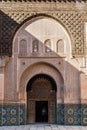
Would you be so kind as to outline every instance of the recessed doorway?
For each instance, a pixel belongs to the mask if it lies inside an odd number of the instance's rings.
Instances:
[[[54,80],[49,76],[44,74],[41,74],[34,76],[29,82],[27,86],[27,123],[55,123],[56,121],[56,89],[57,91],[56,86],[56,84]]]
[[[39,123],[39,122],[46,123],[48,122],[48,101],[36,101],[36,106],[35,110],[36,116],[36,122]]]

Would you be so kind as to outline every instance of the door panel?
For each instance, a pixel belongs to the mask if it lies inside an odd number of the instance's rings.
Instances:
[[[36,122],[48,122],[48,101],[36,101]]]

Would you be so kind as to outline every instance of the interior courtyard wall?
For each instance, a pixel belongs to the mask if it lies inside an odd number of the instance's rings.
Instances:
[[[5,111],[5,114],[1,114],[0,119],[0,125],[22,124],[26,124],[26,108],[25,104],[14,104],[19,102],[19,88],[20,78],[24,70],[30,65],[36,63],[35,61],[31,60],[31,63],[28,62],[21,58],[21,59],[16,58],[12,57],[5,57],[6,56],[12,56],[12,39],[14,36],[15,30],[20,27],[20,26],[25,20],[35,16],[42,15],[47,15],[53,17],[53,18],[58,20],[63,25],[70,35],[72,45],[72,54],[73,58],[68,61],[65,59],[55,59],[54,65],[51,59],[48,64],[53,64],[61,73],[64,79],[64,95],[65,103],[69,103],[70,104],[65,104],[65,106],[61,104],[58,104],[57,109],[57,122],[58,124],[62,124],[83,125],[87,125],[87,120],[86,115],[87,105],[83,103],[87,103],[86,87],[86,81],[83,80],[87,78],[87,64],[85,63],[87,59],[85,53],[86,49],[86,39],[85,41],[86,34],[84,30],[84,23],[87,22],[87,3],[81,2],[65,2],[57,2],[57,4],[48,2],[34,2],[27,4],[27,2],[16,2],[18,3],[13,2],[9,3],[1,2],[0,5],[1,12],[0,15],[0,25],[2,25],[0,31],[0,43],[0,48],[1,48],[0,52],[1,56],[5,55],[4,56],[4,57],[5,58],[1,57],[0,62],[0,86],[1,94],[0,101],[2,103],[3,101],[3,107],[1,103],[0,111],[0,112]],[[6,116],[12,111],[10,110],[14,110],[17,112],[13,117],[12,119],[11,115],[8,120],[6,120]],[[15,103],[10,105],[6,104],[4,106],[4,103],[8,102],[9,100],[9,103]],[[73,112],[74,113],[78,112],[77,116],[74,116]],[[42,61],[38,59],[33,59],[38,61],[39,62],[43,62]],[[65,118],[63,122],[62,118],[65,117]],[[73,98],[72,100],[73,94],[75,98],[76,99]],[[81,106],[80,101],[81,99],[82,104]],[[62,62],[61,65],[60,64],[59,66],[60,62]],[[68,71],[65,71],[65,67],[66,69]],[[77,104],[72,104],[72,102]],[[64,112],[65,110],[65,116],[63,112]],[[76,120],[79,118],[81,120]],[[45,62],[48,62],[48,61],[45,60]]]
[[[12,81],[15,87],[11,87],[14,88],[15,88],[14,94],[12,95],[15,95],[15,91],[18,91],[19,87],[19,82],[21,75],[26,68],[32,64],[40,62],[47,62],[49,58],[49,61],[48,63],[52,63],[51,64],[56,66],[56,67],[61,73],[64,79],[65,79],[64,84],[66,88],[65,87],[66,91],[66,94],[64,95],[65,99],[64,99],[67,103],[66,97],[66,96],[68,97],[69,96],[68,101],[70,98],[70,103],[71,101],[70,97],[71,98],[72,98],[73,95],[75,97],[73,98],[77,98],[72,100],[74,100],[74,102],[76,102],[75,100],[77,100],[77,103],[79,99],[80,100],[79,94],[78,94],[80,90],[79,89],[79,78],[78,80],[75,78],[73,77],[80,77],[78,76],[79,74],[79,73],[77,69],[72,65],[71,66],[71,62],[70,64],[68,60],[67,62],[64,58],[57,58],[52,60],[52,59],[48,57],[47,59],[42,58],[44,59],[43,60],[40,58],[35,59],[35,58],[32,57],[32,59],[28,59],[28,57],[26,58],[20,58],[20,56],[17,60],[18,54],[18,48],[15,49],[17,50],[12,51],[14,52],[13,58],[13,62],[11,63],[13,68],[13,74],[16,76],[12,76],[10,77],[14,77],[14,81]],[[22,30],[21,28],[21,33],[18,34],[17,32],[17,37],[24,34],[24,31],[22,34]],[[65,70],[69,70],[69,69],[67,69],[64,67],[67,67],[68,65],[68,68],[70,67],[70,68],[70,72],[69,72]],[[15,48],[16,46],[18,47],[20,46],[16,43],[14,43]],[[74,82],[76,86],[75,87],[71,84]],[[10,86],[10,85],[6,83],[7,84],[7,88]],[[68,74],[66,78],[66,76],[67,72],[69,75]],[[9,65],[9,69],[11,69],[10,67]],[[76,72],[76,73],[74,72],[75,70]],[[7,76],[6,76],[7,78],[9,77]],[[71,88],[70,87],[67,86],[71,86]],[[7,89],[9,91],[10,87],[9,89]],[[71,93],[70,90],[70,88],[71,89]],[[8,71],[7,73],[9,74]],[[59,66],[58,64],[59,62]],[[17,85],[17,89],[16,87]],[[73,88],[73,92],[72,90]],[[71,95],[71,97],[70,96],[69,95]],[[41,48],[40,49],[41,51]],[[54,63],[56,64],[53,64]],[[77,76],[74,76],[75,75]],[[8,82],[8,79],[7,80]],[[69,80],[66,80],[67,79]]]

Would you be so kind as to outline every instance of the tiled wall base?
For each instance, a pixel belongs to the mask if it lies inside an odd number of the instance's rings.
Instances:
[[[82,105],[82,117],[81,115],[82,119],[82,125],[86,125],[87,127],[87,104],[83,104],[85,105]]]
[[[64,104],[58,104],[57,107],[57,115],[56,113],[57,117],[57,124],[64,125]]]
[[[5,126],[6,124],[6,126],[13,125],[22,125],[26,124],[26,111],[25,104],[20,104],[22,105],[18,104],[11,104],[7,105],[9,104],[3,104],[5,105],[0,105],[0,124],[1,126]]]
[[[69,104],[63,105],[65,104],[59,104],[61,105],[57,105],[57,123],[61,125],[63,124],[66,125],[82,125],[82,112],[81,105],[73,104]]]
[[[81,105],[73,104],[75,105],[66,105],[64,108],[64,124],[69,125],[67,124],[72,125],[81,125]]]
[[[87,105],[85,104],[82,105],[78,104],[58,104],[57,107],[57,124],[62,125],[86,125],[87,127]],[[2,105],[1,103],[0,108],[0,126],[16,125],[25,125],[26,123],[26,105],[24,104],[4,104]]]
[[[85,126],[83,125],[87,126],[87,104],[58,104],[57,107],[57,124],[64,125],[62,124],[67,125],[80,125]]]
[[[0,127],[2,123],[2,104],[0,104]]]

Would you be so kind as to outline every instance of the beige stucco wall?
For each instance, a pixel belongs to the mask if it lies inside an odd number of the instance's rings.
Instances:
[[[38,19],[35,19],[27,22],[19,29],[14,38],[13,43],[13,53],[12,57],[7,60],[4,57],[4,62],[5,64],[3,68],[2,69],[2,64],[0,67],[1,71],[0,72],[0,86],[1,94],[0,99],[4,99],[5,102],[26,102],[26,86],[28,82],[34,75],[42,73],[47,74],[53,77],[53,78],[56,82],[57,86],[57,103],[80,103],[82,99],[82,102],[87,101],[87,95],[84,96],[87,84],[86,82],[87,81],[83,82],[84,81],[86,77],[86,65],[84,66],[84,60],[78,57],[79,58],[72,58],[71,51],[72,50],[71,45],[71,40],[69,35],[65,28],[59,23],[52,19],[48,18],[39,18],[39,22]],[[65,50],[66,50],[64,54],[60,54],[56,53],[56,43],[58,39],[62,39],[65,41],[64,44]],[[44,46],[43,44],[46,38],[47,39],[49,38],[53,40],[51,48],[53,53],[51,54],[45,54],[44,50]],[[19,48],[20,50],[19,44],[22,38],[26,40],[27,42],[27,54],[23,56],[20,56],[19,52]],[[37,55],[32,53],[32,39],[33,39],[36,38],[39,40],[40,49],[39,47],[39,52]],[[82,76],[81,72],[84,71],[83,75]],[[3,61],[3,59],[0,59],[0,61]],[[53,36],[54,32],[56,32],[55,35],[54,34]],[[36,28],[36,31],[33,30]],[[83,64],[79,64],[82,62]],[[47,23],[51,22],[50,23],[50,24]],[[55,29],[58,28],[58,30]],[[2,72],[3,69],[3,73]]]

